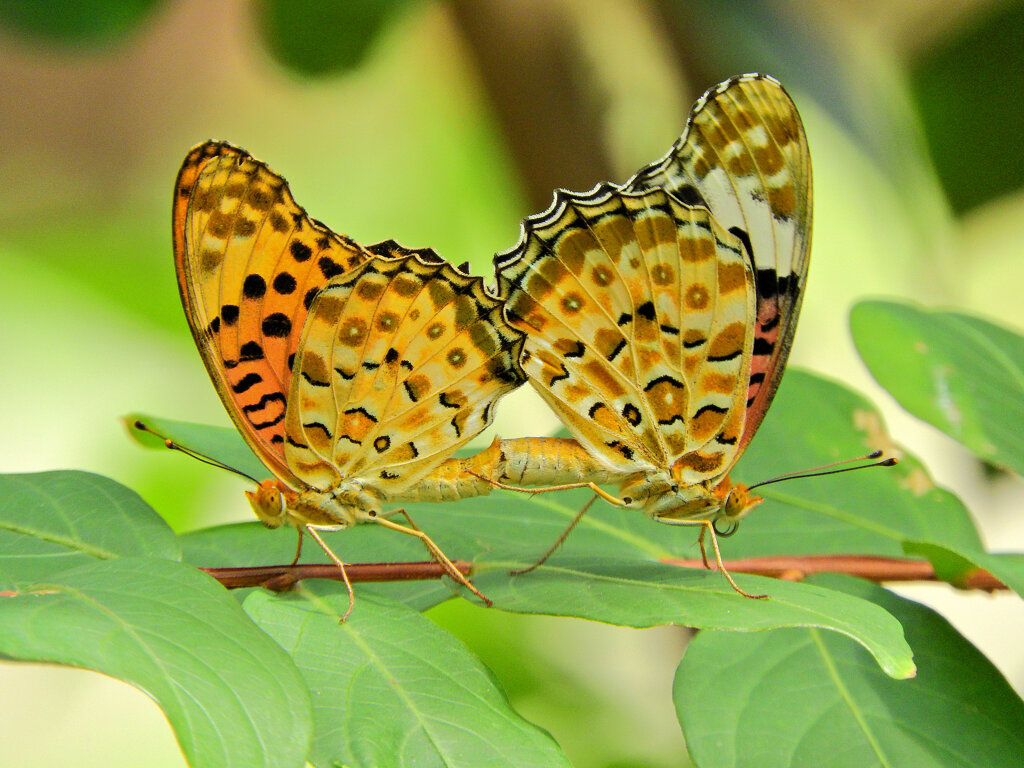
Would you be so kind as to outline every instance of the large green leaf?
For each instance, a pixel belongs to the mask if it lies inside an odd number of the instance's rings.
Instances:
[[[527,509],[517,522],[525,534],[518,538],[535,544],[524,554],[521,545],[486,524],[491,515],[457,516],[457,511],[470,510],[468,502],[434,515],[430,529],[450,554],[457,556],[471,546],[482,547],[486,554],[479,556],[473,582],[502,610],[586,618],[612,624],[639,627],[673,624],[751,631],[794,626],[819,626],[850,635],[869,648],[892,676],[912,675],[911,655],[897,622],[872,604],[804,585],[744,575],[735,578],[749,592],[770,594],[769,600],[751,600],[735,593],[721,574],[698,569],[685,569],[652,561],[646,547],[632,548],[617,537],[603,537],[591,527],[579,533],[585,544],[594,540],[600,556],[577,557],[561,556],[533,573],[512,577],[508,571],[527,565],[546,537],[531,534],[530,523],[541,523],[546,509]],[[288,563],[293,552],[294,538],[261,530],[256,524],[217,528],[186,537],[186,557],[206,567]],[[329,545],[338,549],[346,561],[397,561],[423,559],[424,553],[418,541],[367,525],[328,537]],[[355,585],[358,596],[385,594],[421,610],[453,595],[454,586],[444,582]],[[517,500],[483,499],[478,504],[506,509]],[[309,562],[324,562],[325,558],[310,547]],[[416,520],[430,519],[426,513]]]
[[[857,304],[851,312],[851,326],[857,348],[872,374],[905,409],[959,441],[983,459],[1024,475],[1024,337],[978,318],[954,312],[930,310],[911,305],[884,301],[868,301]]]
[[[247,618],[233,599],[211,579],[187,565],[159,559],[123,558],[82,566],[6,593],[0,600],[0,653],[15,659],[61,663],[99,671],[132,684],[150,695],[165,713],[192,768],[238,768],[302,766],[309,747],[312,728],[309,698],[303,681],[285,653]]]
[[[288,596],[271,597],[266,592],[253,592],[243,606],[256,622],[288,652],[306,680],[313,699],[316,733],[310,758],[316,766],[445,766],[451,768],[568,766],[568,761],[550,736],[517,716],[487,669],[454,638],[417,613],[393,602],[362,597],[350,619],[343,624],[338,622],[348,603],[342,586],[311,582]]]
[[[181,553],[176,537],[163,520],[134,492],[108,478],[82,471],[54,471],[28,474],[0,475],[0,587],[6,588],[91,562],[129,556],[150,557],[179,560]]]
[[[878,604],[900,619],[916,652],[920,668],[917,679],[896,682],[883,676],[862,649],[838,636],[810,629],[754,634],[702,632],[691,642],[676,676],[673,696],[691,755],[700,768],[749,768],[911,766],[918,768],[978,768],[1017,764],[1024,747],[1024,704],[992,664],[942,618],[925,607],[900,598],[879,587],[844,577],[816,577],[816,582]]]
[[[669,624],[746,632],[797,626],[823,628],[847,635],[865,646],[888,675],[898,678],[913,676],[915,668],[899,623],[883,609],[864,600],[820,587],[752,576],[736,576],[737,582],[750,592],[768,594],[768,599],[756,600],[737,594],[720,574],[632,560],[584,560],[574,565],[563,560],[558,566],[544,566],[525,576],[509,576],[507,568],[482,570],[473,582],[503,610],[585,618],[638,628]]]

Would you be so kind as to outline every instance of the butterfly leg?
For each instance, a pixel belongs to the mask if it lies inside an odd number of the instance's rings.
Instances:
[[[520,575],[528,573],[532,571],[541,565],[559,548],[599,496],[595,495],[583,506],[570,523],[551,546],[536,562],[525,568],[510,570],[510,575]]]
[[[307,524],[303,527],[314,539],[320,546],[332,561],[340,570],[348,592],[349,600],[348,608],[342,617],[339,622],[344,623],[352,612],[354,605],[354,592],[346,570],[344,564],[333,552],[326,544],[317,532],[315,526]]]
[[[298,541],[295,555],[290,565],[293,566],[297,564],[301,555],[303,544],[304,534],[303,527],[296,526],[296,530],[298,535]]]
[[[698,541],[702,557],[703,564],[706,569],[710,570],[711,566],[708,560],[704,538],[708,529],[702,525]]]
[[[410,523],[410,528],[393,522],[380,515],[373,518],[373,521],[388,528],[419,538],[435,560],[450,577],[467,588],[477,596],[489,607],[493,605],[492,601],[476,589],[469,581],[454,565],[429,536],[419,529],[404,509],[399,509],[388,514],[393,515],[401,512]]]
[[[738,586],[726,568],[723,561],[721,554],[717,535],[714,529],[712,521],[706,519],[697,521],[687,521],[687,524],[697,524],[702,526],[702,530],[700,538],[702,553],[704,556],[703,536],[705,531],[709,533],[715,554],[717,566],[734,590],[745,597],[753,599],[764,599],[769,596],[765,594],[755,595],[747,592]],[[708,565],[705,555],[705,565]]]

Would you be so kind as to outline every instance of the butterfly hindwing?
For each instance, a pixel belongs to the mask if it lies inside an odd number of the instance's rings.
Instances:
[[[741,239],[757,273],[757,322],[748,396],[748,411],[741,447],[745,447],[762,420],[778,386],[791,346],[807,274],[811,229],[812,186],[810,156],[802,123],[793,101],[778,82],[762,74],[736,76],[708,91],[694,106],[683,135],[664,158],[640,170],[624,187],[633,190],[663,188],[687,204],[706,207],[721,225]]]
[[[314,221],[295,202],[284,179],[240,149],[221,142],[208,142],[191,151],[181,169],[174,189],[173,226],[175,261],[181,295],[192,332],[214,384],[235,424],[263,462],[280,478],[292,477],[284,461],[284,423],[291,378],[290,367],[309,308],[318,290],[332,277],[366,260],[370,255],[357,244]]]
[[[341,478],[355,479],[386,494],[395,494],[414,484],[490,423],[496,400],[526,380],[518,363],[524,336],[504,322],[501,302],[485,292],[481,278],[466,275],[428,250],[410,251],[389,241],[368,248],[376,254],[370,261],[331,281],[314,301],[296,359],[296,370],[287,421],[286,456],[290,469],[307,484],[327,489]]]
[[[753,349],[754,284],[752,272],[739,239],[721,228],[704,208],[690,207],[659,189],[628,193],[606,184],[583,196],[559,191],[551,210],[526,220],[519,246],[495,258],[501,291],[507,298],[510,320],[528,334],[523,366],[540,393],[590,453],[621,474],[666,468],[678,463],[686,483],[723,475],[736,459],[745,411],[748,370]]]

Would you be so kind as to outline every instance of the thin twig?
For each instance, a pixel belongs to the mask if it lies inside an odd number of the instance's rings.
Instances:
[[[863,555],[809,555],[805,556],[779,556],[738,559],[725,561],[726,568],[730,571],[798,581],[810,574],[827,572],[851,575],[878,582],[941,581],[928,561]],[[1007,589],[1006,585],[984,569],[974,569],[957,586],[964,589],[976,589],[990,591]],[[665,563],[692,568],[704,568],[700,559],[665,559]]]
[[[277,591],[289,588],[301,579],[312,578],[341,580],[341,573],[335,564],[305,564],[223,568],[203,568],[203,570],[227,588],[237,588],[262,586]],[[445,575],[444,569],[435,561],[417,562],[345,564],[350,582],[381,582],[438,579]],[[457,571],[469,577],[472,571],[472,564],[465,561],[452,561]]]

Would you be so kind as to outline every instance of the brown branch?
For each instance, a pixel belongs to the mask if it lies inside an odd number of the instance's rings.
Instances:
[[[330,564],[309,564],[305,565],[284,565],[224,568],[201,568],[227,588],[262,587],[276,591],[288,589],[301,579],[312,578],[342,580],[342,576],[337,566]],[[346,564],[346,571],[351,582],[382,582],[438,579],[446,574],[441,566],[433,561],[417,562]],[[472,564],[465,561],[452,561],[455,568],[468,577],[472,572]]]
[[[811,555],[807,556],[781,556],[738,559],[724,562],[729,572],[753,574],[794,581],[801,580],[810,574],[827,572],[847,574],[876,582],[939,581],[932,565],[927,561],[864,555]],[[978,589],[988,591],[1008,589],[1005,584],[983,569],[975,569],[967,574],[956,586],[963,589]],[[691,568],[704,568],[703,562],[699,559],[664,559],[664,563]]]
[[[805,556],[773,556],[731,560],[724,563],[730,572],[751,574],[796,581],[816,573],[841,573],[877,582],[941,582],[930,563],[919,560],[861,555],[809,555]],[[288,589],[301,579],[312,578],[342,580],[338,568],[332,564],[311,564],[224,568],[202,568],[228,589],[260,586],[277,591]],[[346,570],[352,582],[382,582],[439,579],[445,575],[440,565],[433,561],[417,562],[347,564]],[[1005,584],[983,569],[974,569],[956,587],[963,589],[991,591],[1008,589]],[[701,559],[664,559],[665,563],[682,567],[704,568]],[[472,564],[466,561],[452,561],[456,568],[467,577],[472,574]]]

